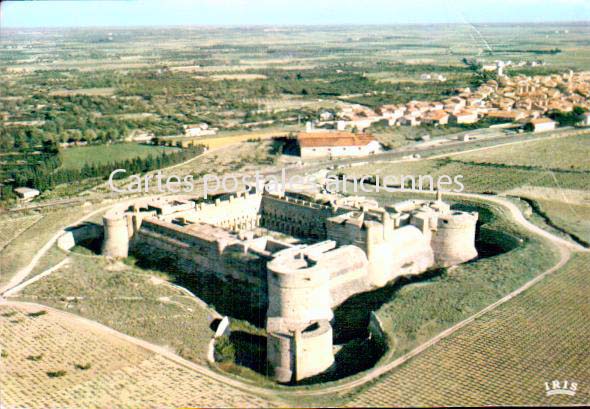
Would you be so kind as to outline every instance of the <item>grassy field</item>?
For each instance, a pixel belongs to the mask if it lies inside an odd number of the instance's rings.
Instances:
[[[489,149],[484,151],[462,154],[454,157],[460,160],[472,162],[499,164],[514,166],[528,166],[546,169],[557,169],[590,171],[590,138],[590,134],[584,134],[565,138],[549,139]]]
[[[123,143],[125,144],[102,145],[95,146],[75,147],[64,149],[60,154],[63,162],[62,167],[66,169],[80,169],[86,164],[105,164],[124,161],[128,159],[133,159],[138,157],[144,158],[150,155],[156,156],[163,152],[175,150],[174,148],[158,147],[133,143]]]
[[[8,245],[10,241],[19,236],[23,232],[32,226],[43,217],[38,214],[33,214],[27,216],[5,217],[0,218],[0,251],[4,249]]]
[[[289,135],[290,128],[273,128],[257,131],[238,131],[224,132],[216,136],[206,137],[195,139],[198,143],[212,149],[222,148],[250,140],[259,140],[270,139],[276,137]],[[174,138],[174,140],[182,141],[182,138]]]
[[[111,265],[105,258],[71,254],[68,264],[46,278],[35,283],[24,289],[21,298],[73,312],[133,336],[139,337],[169,348],[185,358],[205,365],[207,345],[212,335],[209,324],[213,318],[208,310],[204,308],[192,297],[180,290],[167,285],[165,276],[154,272],[141,270],[121,263]]]
[[[58,96],[63,97],[79,95],[86,96],[112,96],[115,92],[115,88],[109,87],[111,88],[88,88],[84,89],[64,90],[55,90],[50,93],[51,96]]]
[[[418,127],[390,127],[374,126],[367,131],[374,135],[378,141],[388,148],[393,149],[407,145],[425,135],[429,135],[431,137],[438,137],[466,131],[464,128],[451,126],[439,127],[422,126]]]
[[[452,159],[439,159],[412,161],[391,164],[385,163],[372,164],[346,169],[342,172],[353,177],[380,175],[384,176],[388,175],[395,176],[399,179],[403,176],[410,176],[431,175],[435,182],[440,176],[447,175],[453,178],[459,175],[463,176],[461,182],[464,186],[464,190],[468,192],[486,192],[503,193],[520,187],[531,186],[566,189],[577,189],[582,190],[590,186],[590,172],[582,172],[566,170],[547,170],[539,168],[526,168],[497,164],[469,163],[458,160]]]
[[[548,218],[551,224],[575,236],[585,243],[590,243],[590,205],[566,203],[559,201],[534,199],[538,207],[538,209],[544,216]]]
[[[2,352],[0,370],[2,385],[0,389],[0,399],[5,407],[23,407],[44,409],[50,407],[118,408],[175,407],[268,407],[270,403],[249,393],[243,392],[191,370],[106,333],[80,320],[38,307],[21,306],[12,308],[3,304],[0,308],[0,344]]]
[[[382,177],[387,175],[394,176],[400,179],[402,175],[416,176],[431,175],[435,181],[440,176],[447,175],[453,177],[462,175],[465,191],[472,192],[510,193],[527,188],[566,189],[582,191],[587,190],[590,185],[590,161],[587,154],[590,141],[590,136],[587,132],[581,135],[575,133],[572,136],[535,141],[483,149],[474,152],[456,153],[445,158],[413,160],[395,163],[377,162],[346,169],[341,172],[354,177],[379,175]]]
[[[585,386],[590,380],[590,352],[587,341],[590,336],[590,324],[586,318],[590,312],[586,296],[590,290],[590,277],[587,273],[589,255],[576,255],[568,265],[521,295],[481,318],[378,380],[348,402],[350,407],[383,406],[438,406],[567,405],[589,403],[590,394]],[[544,383],[555,379],[577,381],[579,386],[576,396],[562,396],[546,397]]]

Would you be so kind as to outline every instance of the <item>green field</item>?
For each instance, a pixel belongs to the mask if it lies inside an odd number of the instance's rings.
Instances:
[[[545,200],[535,199],[540,211],[548,218],[553,225],[575,236],[585,243],[590,243],[590,205],[569,203],[565,203],[561,201],[551,200]]]
[[[130,159],[141,158],[145,158],[151,155],[155,157],[164,152],[172,152],[176,150],[175,148],[159,147],[134,143],[116,144],[79,147],[75,147],[64,149],[60,154],[63,162],[62,167],[66,169],[81,169],[85,165],[102,165],[117,162],[121,162]]]
[[[527,186],[562,189],[587,190],[590,185],[590,160],[587,153],[590,146],[590,134],[585,134],[552,139],[548,139],[483,149],[474,152],[453,154],[443,158],[388,163],[384,162],[372,163],[343,170],[342,173],[352,177],[371,176],[379,175],[382,179],[386,176],[395,176],[400,180],[402,176],[413,176],[417,179],[421,175],[431,175],[435,183],[440,176],[447,175],[451,177],[463,176],[461,181],[466,192],[483,192],[502,193]]]
[[[37,217],[34,225],[30,228],[21,229],[18,225],[20,223],[17,218],[14,223],[4,224],[9,222],[3,221],[1,228],[6,228],[7,233],[11,235],[9,244],[4,241],[4,246],[0,251],[0,285],[7,284],[12,277],[21,269],[28,265],[37,251],[42,248],[53,235],[62,228],[82,217],[85,213],[90,212],[93,208],[77,207],[71,207],[42,213],[43,217]],[[28,219],[29,223],[33,219]]]
[[[557,169],[590,171],[590,133],[587,134],[555,139],[549,139],[524,143],[516,145],[502,146],[486,150],[458,155],[457,159],[468,162],[499,164],[514,166],[524,166],[537,167],[545,169]]]
[[[587,295],[590,290],[590,277],[587,270],[590,256],[578,254],[562,269],[517,297],[480,318],[471,324],[412,359],[404,365],[385,375],[346,403],[349,407],[443,406],[562,405],[587,404],[590,398],[587,386],[590,376],[590,354],[587,341],[590,337],[590,325],[586,318],[590,312]],[[577,381],[579,386],[576,396],[546,396],[544,384],[555,379]]]

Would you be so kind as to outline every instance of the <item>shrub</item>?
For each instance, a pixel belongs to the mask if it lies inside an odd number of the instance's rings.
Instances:
[[[217,339],[215,343],[215,357],[217,361],[224,362],[234,362],[236,355],[235,347],[227,336],[222,336]]]
[[[50,371],[46,372],[47,376],[51,378],[57,378],[65,376],[67,372],[64,370],[59,370],[57,371]]]
[[[33,312],[26,314],[30,317],[34,318],[42,316],[48,313],[46,312],[48,311],[42,310],[41,311]]]

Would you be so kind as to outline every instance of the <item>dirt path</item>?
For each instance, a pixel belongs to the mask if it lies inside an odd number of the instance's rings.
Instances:
[[[4,285],[0,289],[0,295],[4,295],[5,292],[21,283],[32,271],[39,261],[56,242],[60,236],[64,233],[66,228],[80,224],[93,216],[109,208],[111,206],[104,206],[85,215],[68,226],[67,226],[55,233],[45,245],[34,254],[29,264],[21,269]]]

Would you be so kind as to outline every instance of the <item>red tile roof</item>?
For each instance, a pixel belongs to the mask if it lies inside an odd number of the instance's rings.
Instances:
[[[376,140],[371,134],[357,134],[346,132],[313,132],[311,133],[300,133],[297,138],[301,148],[314,147],[327,147],[350,146],[365,146]]]
[[[533,125],[548,123],[552,123],[556,122],[552,120],[552,119],[544,117],[536,119],[534,119],[530,121]]]

